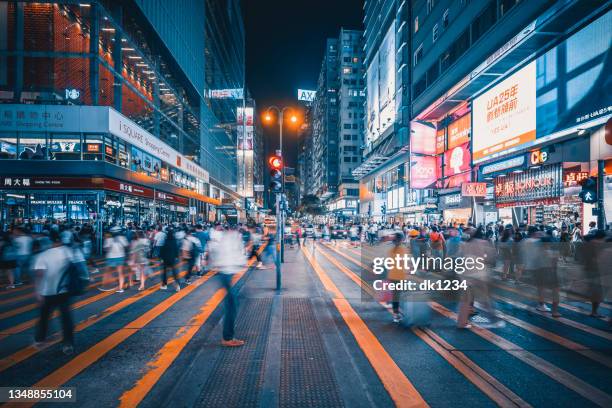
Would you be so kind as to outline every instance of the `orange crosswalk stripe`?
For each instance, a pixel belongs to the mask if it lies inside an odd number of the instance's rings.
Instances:
[[[194,316],[188,324],[182,327],[175,333],[174,337],[161,348],[156,355],[155,359],[147,364],[146,372],[136,383],[131,389],[123,393],[120,399],[119,407],[136,407],[145,397],[178,356],[193,337],[225,298],[226,294],[225,289],[219,289],[214,294],[200,309],[198,313]],[[244,276],[246,269],[233,277],[232,283],[234,284]],[[252,260],[247,268],[253,264]]]
[[[589,384],[564,370],[557,367],[545,360],[492,332],[486,329],[474,325],[469,330],[527,364],[589,400],[598,405],[603,406],[612,406],[612,396]],[[430,306],[437,312],[450,319],[457,321],[457,315],[443,306],[435,302],[430,302]],[[333,248],[327,247],[356,265],[366,269],[367,267],[359,261]]]
[[[420,394],[363,321],[335,285],[306,248],[302,247],[303,252],[327,291],[333,295],[332,301],[347,325],[361,349],[377,374],[389,395],[397,407],[424,407],[428,406]]]
[[[462,353],[456,351],[452,353],[449,351],[452,347],[429,329],[424,329],[413,328],[412,330],[419,338],[425,342],[470,381],[490,398],[499,406],[504,407],[529,407],[530,405],[502,384]],[[376,299],[376,294],[373,288],[353,272],[324,251],[319,251],[325,258],[365,291],[373,298]]]
[[[76,325],[74,329],[75,332],[80,332],[132,304],[157,291],[161,285],[161,282],[151,287],[144,290],[109,307],[101,312],[89,317]],[[0,372],[1,372],[31,357],[42,350],[30,345],[0,360]],[[60,333],[56,333],[46,344],[45,349],[61,341]],[[36,323],[37,319],[32,319],[30,328]],[[173,278],[169,278],[168,282],[173,283]],[[186,273],[182,272],[179,276],[180,277]]]
[[[211,278],[213,274],[206,276],[167,298],[139,317],[113,333],[87,350],[78,355],[61,367],[45,377],[32,386],[42,388],[56,388],[61,386],[97,361],[107,353],[144,327],[179,301],[188,295]],[[4,404],[5,407],[27,407],[32,406],[37,402],[29,402],[25,403]]]

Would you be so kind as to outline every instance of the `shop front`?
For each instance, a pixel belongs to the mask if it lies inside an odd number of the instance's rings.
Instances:
[[[578,195],[581,189],[578,184],[581,179],[588,177],[588,171],[582,171],[578,168],[565,167],[560,163],[502,176],[495,178],[495,202],[499,210],[499,217],[502,222],[517,224],[555,226],[560,229],[562,225],[573,225],[580,221],[583,226],[592,220],[593,215],[593,205],[583,203]]]
[[[469,197],[463,197],[461,191],[451,193],[442,195],[439,196],[438,208],[442,213],[443,222],[449,225],[455,225],[466,224],[472,219],[472,199]]]

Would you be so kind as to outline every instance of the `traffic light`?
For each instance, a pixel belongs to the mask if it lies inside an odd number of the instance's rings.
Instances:
[[[282,192],[282,169],[283,163],[281,157],[276,155],[270,157],[268,161],[269,166],[270,170],[270,183],[269,188],[271,192],[278,193]]]
[[[581,182],[582,186],[582,189],[578,196],[580,197],[584,203],[595,203],[598,201],[597,182],[597,177],[590,177],[585,179]]]

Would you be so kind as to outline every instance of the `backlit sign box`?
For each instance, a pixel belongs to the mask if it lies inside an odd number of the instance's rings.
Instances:
[[[303,101],[310,102],[314,101],[314,100],[316,96],[316,91],[312,90],[297,89],[299,90],[297,92],[298,96],[298,100]]]

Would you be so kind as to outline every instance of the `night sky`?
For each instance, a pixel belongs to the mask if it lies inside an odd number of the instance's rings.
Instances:
[[[260,112],[271,104],[299,106],[296,95],[298,88],[315,90],[322,60],[326,38],[338,37],[340,28],[355,29],[363,29],[363,0],[242,0],[242,6],[246,31],[246,66],[247,86],[256,101],[257,107]],[[295,167],[297,154],[296,133],[286,125],[284,133],[284,153],[286,165]],[[267,154],[278,148],[278,126],[264,126]]]

